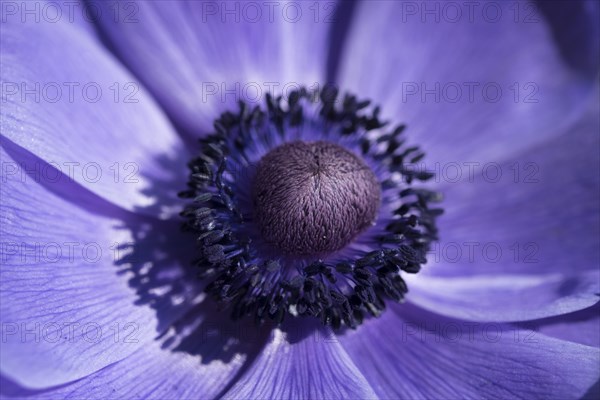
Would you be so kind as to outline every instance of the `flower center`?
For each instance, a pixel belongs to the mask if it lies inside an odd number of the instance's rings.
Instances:
[[[323,141],[311,142],[296,141],[281,145],[270,151],[260,160],[253,185],[252,195],[255,219],[265,241],[287,254],[296,255],[314,255],[339,250],[349,243],[355,236],[374,222],[379,208],[381,193],[380,184],[372,170],[358,157],[351,152],[335,144]]]
[[[404,125],[390,126],[379,118],[380,108],[349,94],[339,98],[337,88],[326,86],[321,90],[309,91],[304,88],[291,92],[286,99],[266,94],[264,107],[241,103],[238,110],[223,113],[214,123],[215,132],[200,139],[200,153],[189,162],[190,174],[187,189],[179,194],[190,201],[181,214],[185,219],[184,228],[196,234],[199,257],[194,261],[200,277],[207,280],[205,291],[230,310],[233,319],[251,316],[260,324],[268,319],[281,323],[286,317],[313,316],[334,327],[358,327],[367,315],[378,316],[386,309],[386,301],[401,302],[408,290],[403,276],[420,271],[432,242],[437,240],[436,218],[443,212],[433,204],[441,200],[441,195],[421,185],[434,175],[415,166],[424,156],[419,146],[405,146]]]

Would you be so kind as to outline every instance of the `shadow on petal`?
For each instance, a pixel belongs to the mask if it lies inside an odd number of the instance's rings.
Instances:
[[[155,310],[158,321],[158,339],[165,351],[182,352],[199,356],[202,364],[208,364],[216,360],[226,363],[230,362],[237,356],[245,355],[246,365],[239,371],[240,375],[267,343],[272,325],[258,326],[246,319],[234,321],[229,317],[229,312],[207,296],[204,290],[206,283],[200,280],[198,267],[194,265],[199,262],[194,235],[182,230],[182,220],[179,214],[185,202],[176,195],[184,189],[188,173],[184,162],[190,158],[184,149],[175,152],[181,156],[177,159],[170,159],[165,156],[156,161],[164,168],[160,176],[145,177],[153,184],[144,190],[144,194],[153,200],[152,205],[142,211],[161,217],[132,223],[125,220],[120,228],[130,231],[134,241],[118,246],[119,254],[115,262],[119,274],[131,274],[129,283],[138,295],[137,304],[150,306]]]

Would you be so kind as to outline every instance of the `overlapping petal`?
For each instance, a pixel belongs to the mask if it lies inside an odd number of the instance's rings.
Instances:
[[[600,168],[600,159],[597,149],[600,144],[597,103],[593,103],[588,114],[559,137],[512,157],[501,163],[489,163],[482,171],[469,176],[465,174],[459,183],[444,183],[443,192],[447,200],[445,204],[446,214],[440,221],[441,239],[439,248],[435,249],[432,260],[439,261],[429,268],[429,273],[454,275],[460,270],[462,274],[477,273],[562,272],[596,269],[600,259],[600,250],[596,245],[600,237],[600,206],[597,201],[600,188],[600,177],[594,172]],[[454,252],[450,243],[459,245],[462,252],[457,259]],[[468,253],[469,242],[473,242],[474,256]]]
[[[598,302],[600,290],[600,250],[597,245],[600,238],[600,206],[597,195],[600,188],[600,176],[590,172],[600,168],[600,161],[597,150],[600,145],[598,119],[592,102],[591,110],[576,124],[559,137],[500,163],[489,163],[483,170],[464,177],[457,183],[442,182],[443,192],[446,198],[446,215],[440,219],[441,241],[434,245],[423,273],[408,278],[412,293],[410,299],[421,306],[453,317],[484,321],[516,321],[543,318],[584,309]]]
[[[133,221],[136,217],[81,187],[38,158],[5,138],[2,142],[1,233],[0,308],[2,335],[0,356],[2,373],[26,387],[41,388],[60,384],[81,378],[126,357],[156,338],[158,334],[155,311],[146,306],[136,305],[139,298],[128,282],[133,276],[126,270],[115,265],[128,251],[120,247],[132,241],[130,233],[123,227],[124,221]],[[27,171],[45,171],[37,176]]]
[[[351,358],[369,381],[380,398],[424,399],[437,398],[512,398],[577,399],[584,395],[600,376],[599,349],[550,338],[536,332],[497,323],[480,324],[445,318],[408,305],[395,306],[379,319],[369,321],[358,331],[349,332],[341,338],[341,342]]]
[[[595,305],[577,312],[562,315],[543,319],[525,322],[519,325],[526,329],[534,330],[546,335],[573,342],[595,347],[600,349],[600,302]]]
[[[367,1],[359,4],[343,56],[338,84],[344,89],[351,90],[382,105],[382,113],[387,119],[408,124],[407,134],[412,142],[421,145],[428,154],[426,164],[433,169],[436,163],[443,166],[451,162],[475,162],[500,161],[506,157],[561,133],[582,111],[581,107],[592,92],[589,82],[567,67],[561,58],[548,26],[534,4],[527,2],[499,2],[453,3],[435,2]]]
[[[123,61],[150,89],[164,108],[183,130],[196,137],[212,130],[212,121],[223,112],[237,106],[238,100],[257,101],[268,91],[277,94],[283,94],[302,85],[320,84],[325,76],[328,31],[332,23],[336,2],[264,2],[190,1],[141,1],[116,3],[117,7],[128,7],[128,14],[114,19],[110,2],[92,2],[93,7],[101,11],[100,26],[108,41]]]
[[[600,271],[587,271],[578,273],[526,275],[510,275],[458,277],[411,277],[407,279],[411,291],[409,297],[410,301],[433,312],[467,320],[478,321],[505,322],[530,320],[566,314],[587,308],[600,301]]]
[[[155,204],[157,199],[145,191],[152,180],[171,177],[159,160],[166,158],[175,160],[170,170],[184,171],[185,157],[174,157],[181,149],[181,141],[153,100],[134,76],[128,73],[100,44],[79,19],[70,23],[67,14],[55,21],[42,18],[37,22],[32,18],[22,19],[23,12],[3,15],[1,43],[2,47],[2,107],[1,111],[2,135],[40,157],[91,191],[112,202],[130,210]],[[42,9],[48,5],[42,1],[28,5],[15,2],[16,6]],[[180,180],[182,186],[185,175]]]
[[[586,340],[573,340],[572,326],[548,318],[545,323],[528,322],[517,327],[496,323],[550,317],[583,309],[597,303],[600,225],[598,200],[598,156],[597,118],[588,119],[560,137],[563,128],[577,118],[588,95],[587,82],[564,66],[543,20],[526,23],[536,9],[493,2],[475,6],[473,21],[432,23],[426,2],[362,2],[342,67],[341,85],[384,104],[388,115],[411,124],[411,137],[430,151],[430,159],[443,167],[456,161],[478,177],[443,183],[448,217],[442,220],[442,241],[424,275],[411,276],[409,300],[435,313],[410,305],[394,305],[381,317],[337,338],[303,318],[276,329],[262,352],[262,342],[231,351],[245,335],[231,336],[219,329],[219,341],[204,341],[202,317],[197,327],[173,326],[185,339],[177,346],[161,346],[155,337],[189,310],[175,306],[190,300],[168,295],[174,281],[190,278],[159,269],[146,237],[134,237],[144,260],[134,263],[136,276],[126,269],[117,274],[118,252],[140,218],[120,208],[162,215],[153,202],[166,193],[165,186],[187,157],[175,157],[180,144],[165,118],[140,86],[80,26],[12,23],[3,32],[2,80],[10,90],[3,99],[2,206],[1,298],[2,324],[1,371],[11,379],[7,397],[178,398],[405,398],[509,397],[570,399],[582,397],[600,376],[597,343],[592,331],[598,319],[585,318]],[[222,2],[157,2],[89,3],[104,16],[98,19],[107,43],[150,90],[180,128],[195,137],[209,130],[212,119],[240,98],[248,99],[272,86],[318,83],[324,76],[329,3],[278,3],[253,14],[266,5]],[[99,100],[70,101],[65,90],[91,83],[104,92]],[[78,165],[99,164],[102,177],[89,179],[89,169],[79,178]],[[482,165],[494,160],[506,179],[492,180]],[[464,254],[458,262],[448,261],[448,243],[455,243]],[[114,169],[130,173],[132,164],[136,182],[116,178]],[[75,166],[74,183],[55,167]],[[72,59],[77,53],[79,62],[57,66],[48,60]],[[48,93],[60,86],[64,97],[54,102]],[[152,308],[140,304],[140,296],[151,292]],[[448,100],[457,86],[462,92],[458,101]],[[500,10],[500,20],[490,17],[490,7]],[[136,102],[124,104],[134,88]],[[490,97],[498,87],[502,92],[497,101]],[[464,161],[479,163],[473,171]]]
[[[283,330],[279,328],[272,331],[272,339],[246,374],[240,378],[223,397],[229,399],[279,399],[283,398],[340,399],[349,398],[372,399],[377,397],[367,380],[348,356],[336,337],[327,329],[314,329],[316,325],[305,321],[296,321],[284,325]]]
[[[127,358],[89,375],[73,383],[41,391],[28,390],[13,384],[6,383],[7,387],[3,398],[7,398],[66,399],[70,398],[113,399],[134,398],[160,400],[171,399],[205,399],[216,398],[243,365],[246,357],[240,356],[228,362],[217,359],[206,362],[195,354],[183,353],[173,353],[161,349],[156,341],[136,350]],[[206,343],[199,342],[197,347],[202,348]],[[217,347],[213,351],[220,351]]]

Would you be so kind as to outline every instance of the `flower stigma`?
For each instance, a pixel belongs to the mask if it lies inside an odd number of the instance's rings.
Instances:
[[[349,151],[338,145],[324,141],[310,142],[296,141],[284,144],[272,150],[262,158],[258,166],[253,185],[253,208],[257,224],[264,240],[287,254],[298,255],[312,255],[331,252],[343,248],[360,232],[374,223],[380,203],[380,184],[371,169],[358,157]]]
[[[214,123],[214,133],[201,139],[199,154],[189,162],[190,173],[187,190],[179,194],[190,201],[181,214],[185,219],[184,228],[197,236],[198,258],[194,262],[201,278],[207,281],[206,292],[231,311],[232,318],[253,317],[258,324],[270,320],[280,323],[287,317],[317,317],[327,326],[356,328],[368,316],[379,316],[386,308],[386,301],[402,302],[408,290],[402,275],[419,271],[432,242],[437,240],[436,218],[443,210],[431,206],[442,199],[440,194],[421,186],[434,175],[416,166],[425,154],[416,146],[407,146],[402,124],[390,128],[379,117],[379,108],[348,94],[340,97],[336,88],[327,85],[322,90],[310,91],[303,89],[292,92],[287,99],[267,95],[264,108],[240,102],[239,110],[222,114]]]

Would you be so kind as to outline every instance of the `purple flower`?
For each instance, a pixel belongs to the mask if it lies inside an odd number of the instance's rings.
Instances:
[[[3,398],[399,398],[403,399],[510,398],[572,399],[597,396],[600,375],[599,266],[598,4],[594,1],[573,3],[483,2],[128,2],[3,2],[2,6],[1,309],[0,392]]]

